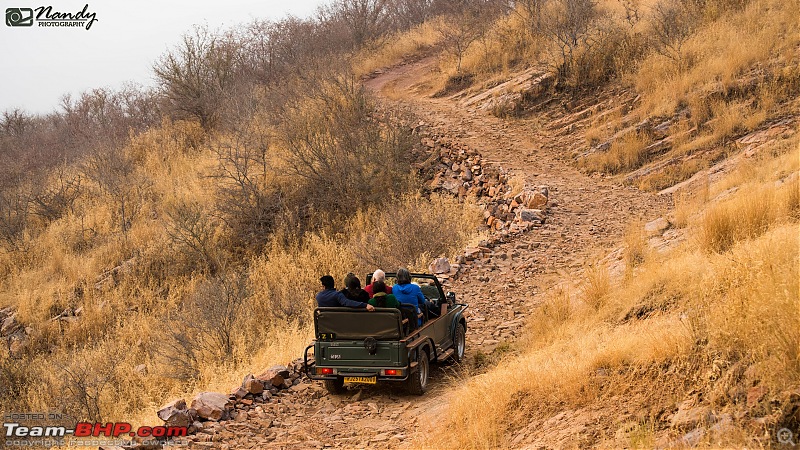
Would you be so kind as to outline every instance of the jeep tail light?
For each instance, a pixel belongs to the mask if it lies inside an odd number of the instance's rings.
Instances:
[[[384,376],[402,376],[405,374],[404,373],[403,369],[382,369],[381,371],[381,375]]]
[[[386,375],[389,376],[396,376],[397,374],[397,370],[395,369],[387,369],[386,371]]]
[[[317,373],[323,375],[330,375],[334,373],[334,372],[333,368],[317,368]]]

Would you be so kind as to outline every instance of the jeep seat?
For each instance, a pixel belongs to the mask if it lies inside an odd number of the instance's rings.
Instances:
[[[377,308],[371,312],[361,309],[341,307],[320,307],[315,309],[314,316],[315,329],[317,337],[322,333],[333,334],[337,340],[342,339],[361,340],[371,336],[377,340],[399,340],[402,336],[401,323],[402,319],[401,312],[395,308]]]

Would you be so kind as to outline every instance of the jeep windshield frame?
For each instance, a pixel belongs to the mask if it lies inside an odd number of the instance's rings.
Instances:
[[[448,301],[446,297],[442,286],[439,280],[435,275],[419,273],[411,273],[410,275],[412,282],[416,282],[418,280],[424,280],[428,281],[428,286],[420,285],[424,295],[430,300],[433,300],[437,302]],[[394,272],[385,273],[386,280],[392,279],[393,283],[391,284],[387,284],[387,286],[394,286],[396,283],[396,278],[397,274]],[[435,297],[430,295],[430,291],[426,290],[427,287],[435,288],[439,296]],[[372,282],[373,273],[369,273],[367,276],[367,285]]]

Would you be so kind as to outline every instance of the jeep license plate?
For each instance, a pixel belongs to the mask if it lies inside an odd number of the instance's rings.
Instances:
[[[347,383],[351,383],[372,384],[376,384],[376,378],[375,376],[371,377],[359,377],[355,376],[353,377],[344,377],[344,382]]]

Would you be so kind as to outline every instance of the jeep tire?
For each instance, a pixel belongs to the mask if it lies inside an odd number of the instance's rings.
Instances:
[[[330,394],[335,395],[340,395],[346,392],[344,385],[344,381],[342,377],[338,377],[332,380],[328,379],[324,380],[325,387]]]
[[[427,353],[424,349],[417,350],[417,365],[415,373],[410,374],[407,383],[407,388],[410,393],[416,395],[423,395],[427,386],[430,364]]]
[[[464,358],[466,340],[465,337],[466,332],[464,324],[459,322],[457,325],[456,330],[454,335],[453,350],[452,361],[458,363]]]

